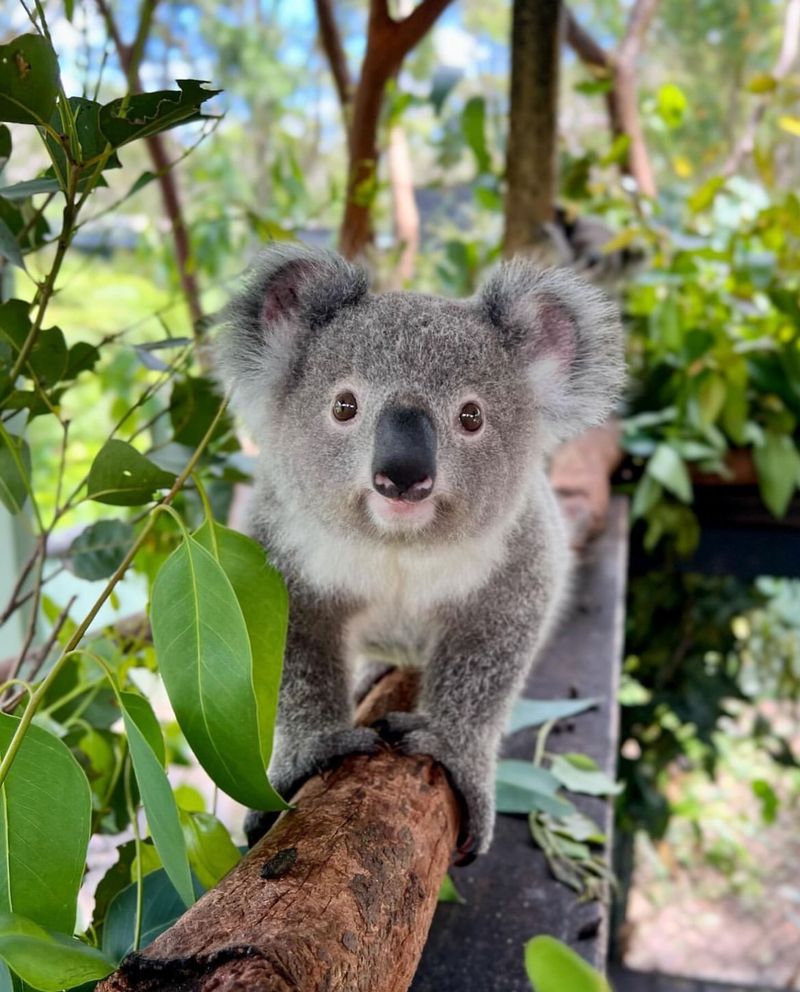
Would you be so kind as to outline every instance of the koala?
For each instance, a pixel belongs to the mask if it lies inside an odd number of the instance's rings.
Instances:
[[[606,418],[620,389],[623,373],[622,333],[616,310],[600,292],[566,270],[542,271],[522,259],[501,264],[474,298],[457,300],[404,292],[370,293],[366,272],[333,253],[287,244],[268,248],[221,315],[215,357],[220,376],[260,450],[249,527],[287,581],[290,617],[270,781],[283,794],[348,753],[375,753],[384,739],[404,753],[431,756],[444,766],[463,804],[460,850],[464,858],[488,850],[493,833],[495,762],[507,714],[562,607],[569,583],[570,558],[564,524],[546,477],[546,458],[557,443]],[[366,660],[421,668],[421,688],[416,713],[390,713],[375,727],[354,727],[352,685],[358,664]],[[263,831],[263,819],[249,818],[251,840]]]

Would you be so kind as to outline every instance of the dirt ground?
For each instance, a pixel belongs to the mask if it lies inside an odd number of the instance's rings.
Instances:
[[[637,866],[629,906],[625,962],[631,968],[704,979],[756,985],[777,989],[800,990],[800,781],[796,770],[788,770],[776,782],[773,770],[767,773],[781,800],[775,823],[765,824],[750,782],[758,775],[762,756],[745,745],[732,748],[715,783],[675,774],[671,786],[672,795],[687,812],[674,818],[665,840],[654,846],[644,837],[637,842]]]

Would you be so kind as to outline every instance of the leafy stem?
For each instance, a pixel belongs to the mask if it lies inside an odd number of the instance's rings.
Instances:
[[[169,506],[192,473],[213,435],[225,411],[227,404],[227,396],[222,402],[199,445],[165,497],[157,504],[140,533],[84,618],[76,627],[49,672],[31,695],[12,739],[0,765],[0,787],[4,783],[31,723],[46,694],[69,658],[75,651],[100,610],[126,572],[138,552],[146,541],[156,522],[158,508]]]

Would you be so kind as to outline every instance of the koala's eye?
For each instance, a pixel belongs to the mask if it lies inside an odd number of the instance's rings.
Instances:
[[[346,391],[341,393],[335,398],[332,410],[334,418],[338,421],[343,422],[353,419],[356,415],[358,407],[356,399],[352,392]]]
[[[483,416],[480,408],[475,402],[468,402],[462,408],[459,417],[462,427],[469,432],[475,432],[479,430],[483,423]]]

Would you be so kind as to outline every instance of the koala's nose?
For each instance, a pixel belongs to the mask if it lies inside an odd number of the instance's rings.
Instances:
[[[382,411],[377,422],[372,468],[373,486],[380,494],[390,499],[401,499],[412,502],[424,499],[432,493],[436,472],[436,434],[434,426],[429,417],[424,411],[415,408],[388,406]]]

